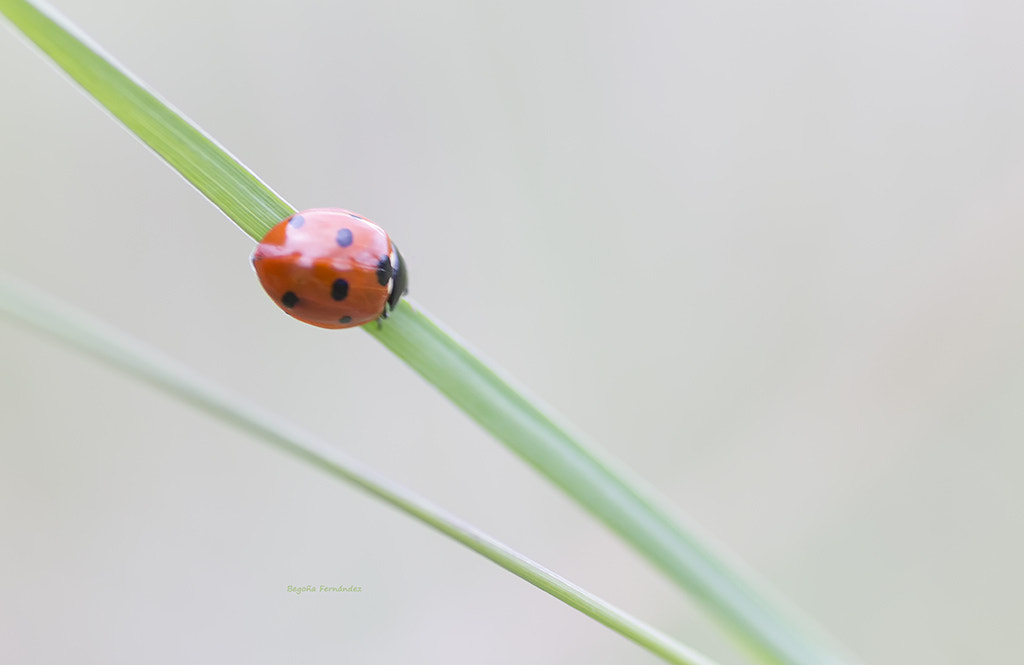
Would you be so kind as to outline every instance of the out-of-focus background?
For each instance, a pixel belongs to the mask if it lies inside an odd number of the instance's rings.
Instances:
[[[58,0],[58,8],[299,207],[343,206],[377,220],[397,239],[411,266],[412,296],[636,471],[870,664],[1010,662],[1019,657],[1024,616],[1024,449],[1024,5],[1012,2],[727,3],[659,2],[312,2]],[[7,663],[656,663],[636,646],[401,514],[90,359],[0,321],[0,661]],[[91,312],[269,409],[304,425],[576,582],[730,665],[747,662],[691,602],[576,506],[480,430],[365,333],[314,330],[286,318],[262,293],[247,262],[253,243],[7,29],[0,32],[1,269]],[[287,585],[360,585],[361,593],[294,595]]]

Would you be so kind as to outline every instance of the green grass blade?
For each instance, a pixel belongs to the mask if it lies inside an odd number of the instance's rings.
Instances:
[[[530,583],[656,654],[668,662],[683,665],[715,665],[712,661],[543,567],[421,497],[378,475],[337,448],[290,423],[246,402],[138,341],[35,290],[0,276],[0,314],[27,325],[104,361],[216,417],[365,491],[434,528]]]
[[[277,222],[293,213],[294,209],[208,135],[127,71],[56,11],[42,3],[13,0],[1,0],[0,11],[72,78],[123,124],[252,237],[259,239]]]
[[[482,426],[594,514],[675,581],[705,603],[712,613],[764,662],[779,665],[838,665],[851,662],[826,638],[821,637],[766,590],[761,583],[708,538],[674,518],[623,472],[563,425],[554,414],[511,383],[413,304],[404,301],[382,329],[364,327]],[[51,9],[27,0],[0,0],[0,10],[89,92],[254,238],[260,238],[268,228],[293,210],[217,144],[99,51]]]
[[[690,524],[686,529],[623,468],[560,423],[552,411],[474,353],[450,331],[444,329],[413,303],[404,301],[382,327],[366,326],[367,330],[435,386],[487,430],[569,494],[680,585],[700,599],[755,654],[767,662],[794,665],[852,665],[853,661],[812,631],[789,608],[709,537]]]

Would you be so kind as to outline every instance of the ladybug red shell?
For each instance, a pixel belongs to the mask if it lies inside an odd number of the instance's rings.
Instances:
[[[273,227],[260,242],[252,256],[252,262],[263,288],[286,313],[299,320],[323,328],[347,328],[361,325],[387,316],[407,290],[407,272],[402,255],[386,233],[372,222],[350,211],[334,208],[317,208],[296,213]]]

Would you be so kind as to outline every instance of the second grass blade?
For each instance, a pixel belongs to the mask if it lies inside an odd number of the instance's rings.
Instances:
[[[0,276],[0,314],[35,328],[110,364],[349,483],[353,484],[484,556],[507,570],[670,662],[680,665],[715,665],[712,661],[543,567],[431,503],[373,472],[328,443],[261,409],[240,399],[137,341],[41,293]]]

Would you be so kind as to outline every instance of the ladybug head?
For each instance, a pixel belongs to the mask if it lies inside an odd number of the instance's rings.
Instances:
[[[388,303],[389,309],[393,311],[398,304],[402,296],[408,292],[408,271],[404,259],[396,245],[392,242],[393,254],[391,258],[392,268],[392,279],[391,290],[388,299]]]

